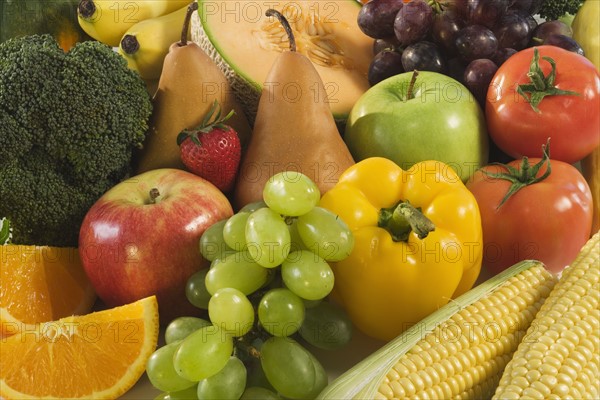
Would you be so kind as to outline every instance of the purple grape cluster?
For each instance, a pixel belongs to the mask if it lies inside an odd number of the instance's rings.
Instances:
[[[374,56],[369,69],[368,78],[371,85],[399,73],[416,70],[437,72],[451,76],[461,82],[472,91],[476,99],[483,105],[489,84],[499,66],[513,54],[528,47],[546,44],[553,45],[583,54],[581,47],[572,37],[572,29],[562,21],[550,21],[539,23],[534,16],[539,10],[543,0],[412,0],[408,2],[401,0],[371,0],[362,6],[357,19],[358,25],[363,32],[374,39],[373,50]]]

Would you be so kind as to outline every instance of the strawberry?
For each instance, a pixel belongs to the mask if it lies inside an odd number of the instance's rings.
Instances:
[[[225,117],[221,118],[221,110],[216,100],[208,113],[198,127],[182,131],[178,136],[177,142],[180,147],[181,160],[188,170],[212,183],[223,192],[226,193],[232,190],[236,178],[241,157],[241,146],[238,134],[231,126],[224,124],[234,114],[234,110],[230,111]]]

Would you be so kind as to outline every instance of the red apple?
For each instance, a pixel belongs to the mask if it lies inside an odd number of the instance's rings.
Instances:
[[[198,312],[187,299],[185,293],[186,280],[195,272],[209,264],[199,253],[199,240],[204,231],[214,223],[233,214],[232,207],[227,197],[212,184],[196,175],[182,170],[165,168],[148,171],[123,181],[110,189],[89,209],[82,223],[79,239],[79,249],[85,270],[100,299],[110,307],[126,304],[153,294],[157,295],[161,323],[165,323],[179,316],[192,315]]]

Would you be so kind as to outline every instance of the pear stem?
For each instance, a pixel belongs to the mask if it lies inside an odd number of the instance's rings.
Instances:
[[[181,48],[182,47],[187,45],[187,39],[188,33],[191,17],[194,11],[198,10],[198,3],[194,1],[188,6],[183,25],[181,34],[181,38],[178,44]]]
[[[290,51],[296,52],[296,43],[295,38],[290,25],[286,18],[278,11],[274,9],[269,9],[264,13],[268,17],[275,16],[279,21],[282,25],[288,37],[290,44]]]

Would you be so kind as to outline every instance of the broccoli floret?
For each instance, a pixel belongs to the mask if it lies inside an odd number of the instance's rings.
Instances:
[[[130,175],[133,150],[142,146],[153,104],[144,82],[138,74],[127,67],[127,62],[109,46],[96,41],[80,42],[66,54],[51,35],[32,35],[8,40],[0,45],[0,216],[10,219],[13,229],[13,243],[61,246],[77,246],[79,229],[84,216],[96,200],[111,187]]]
[[[543,0],[539,13],[540,17],[541,17],[548,21],[556,20],[568,13],[574,16],[581,6],[583,2],[582,0]]]

